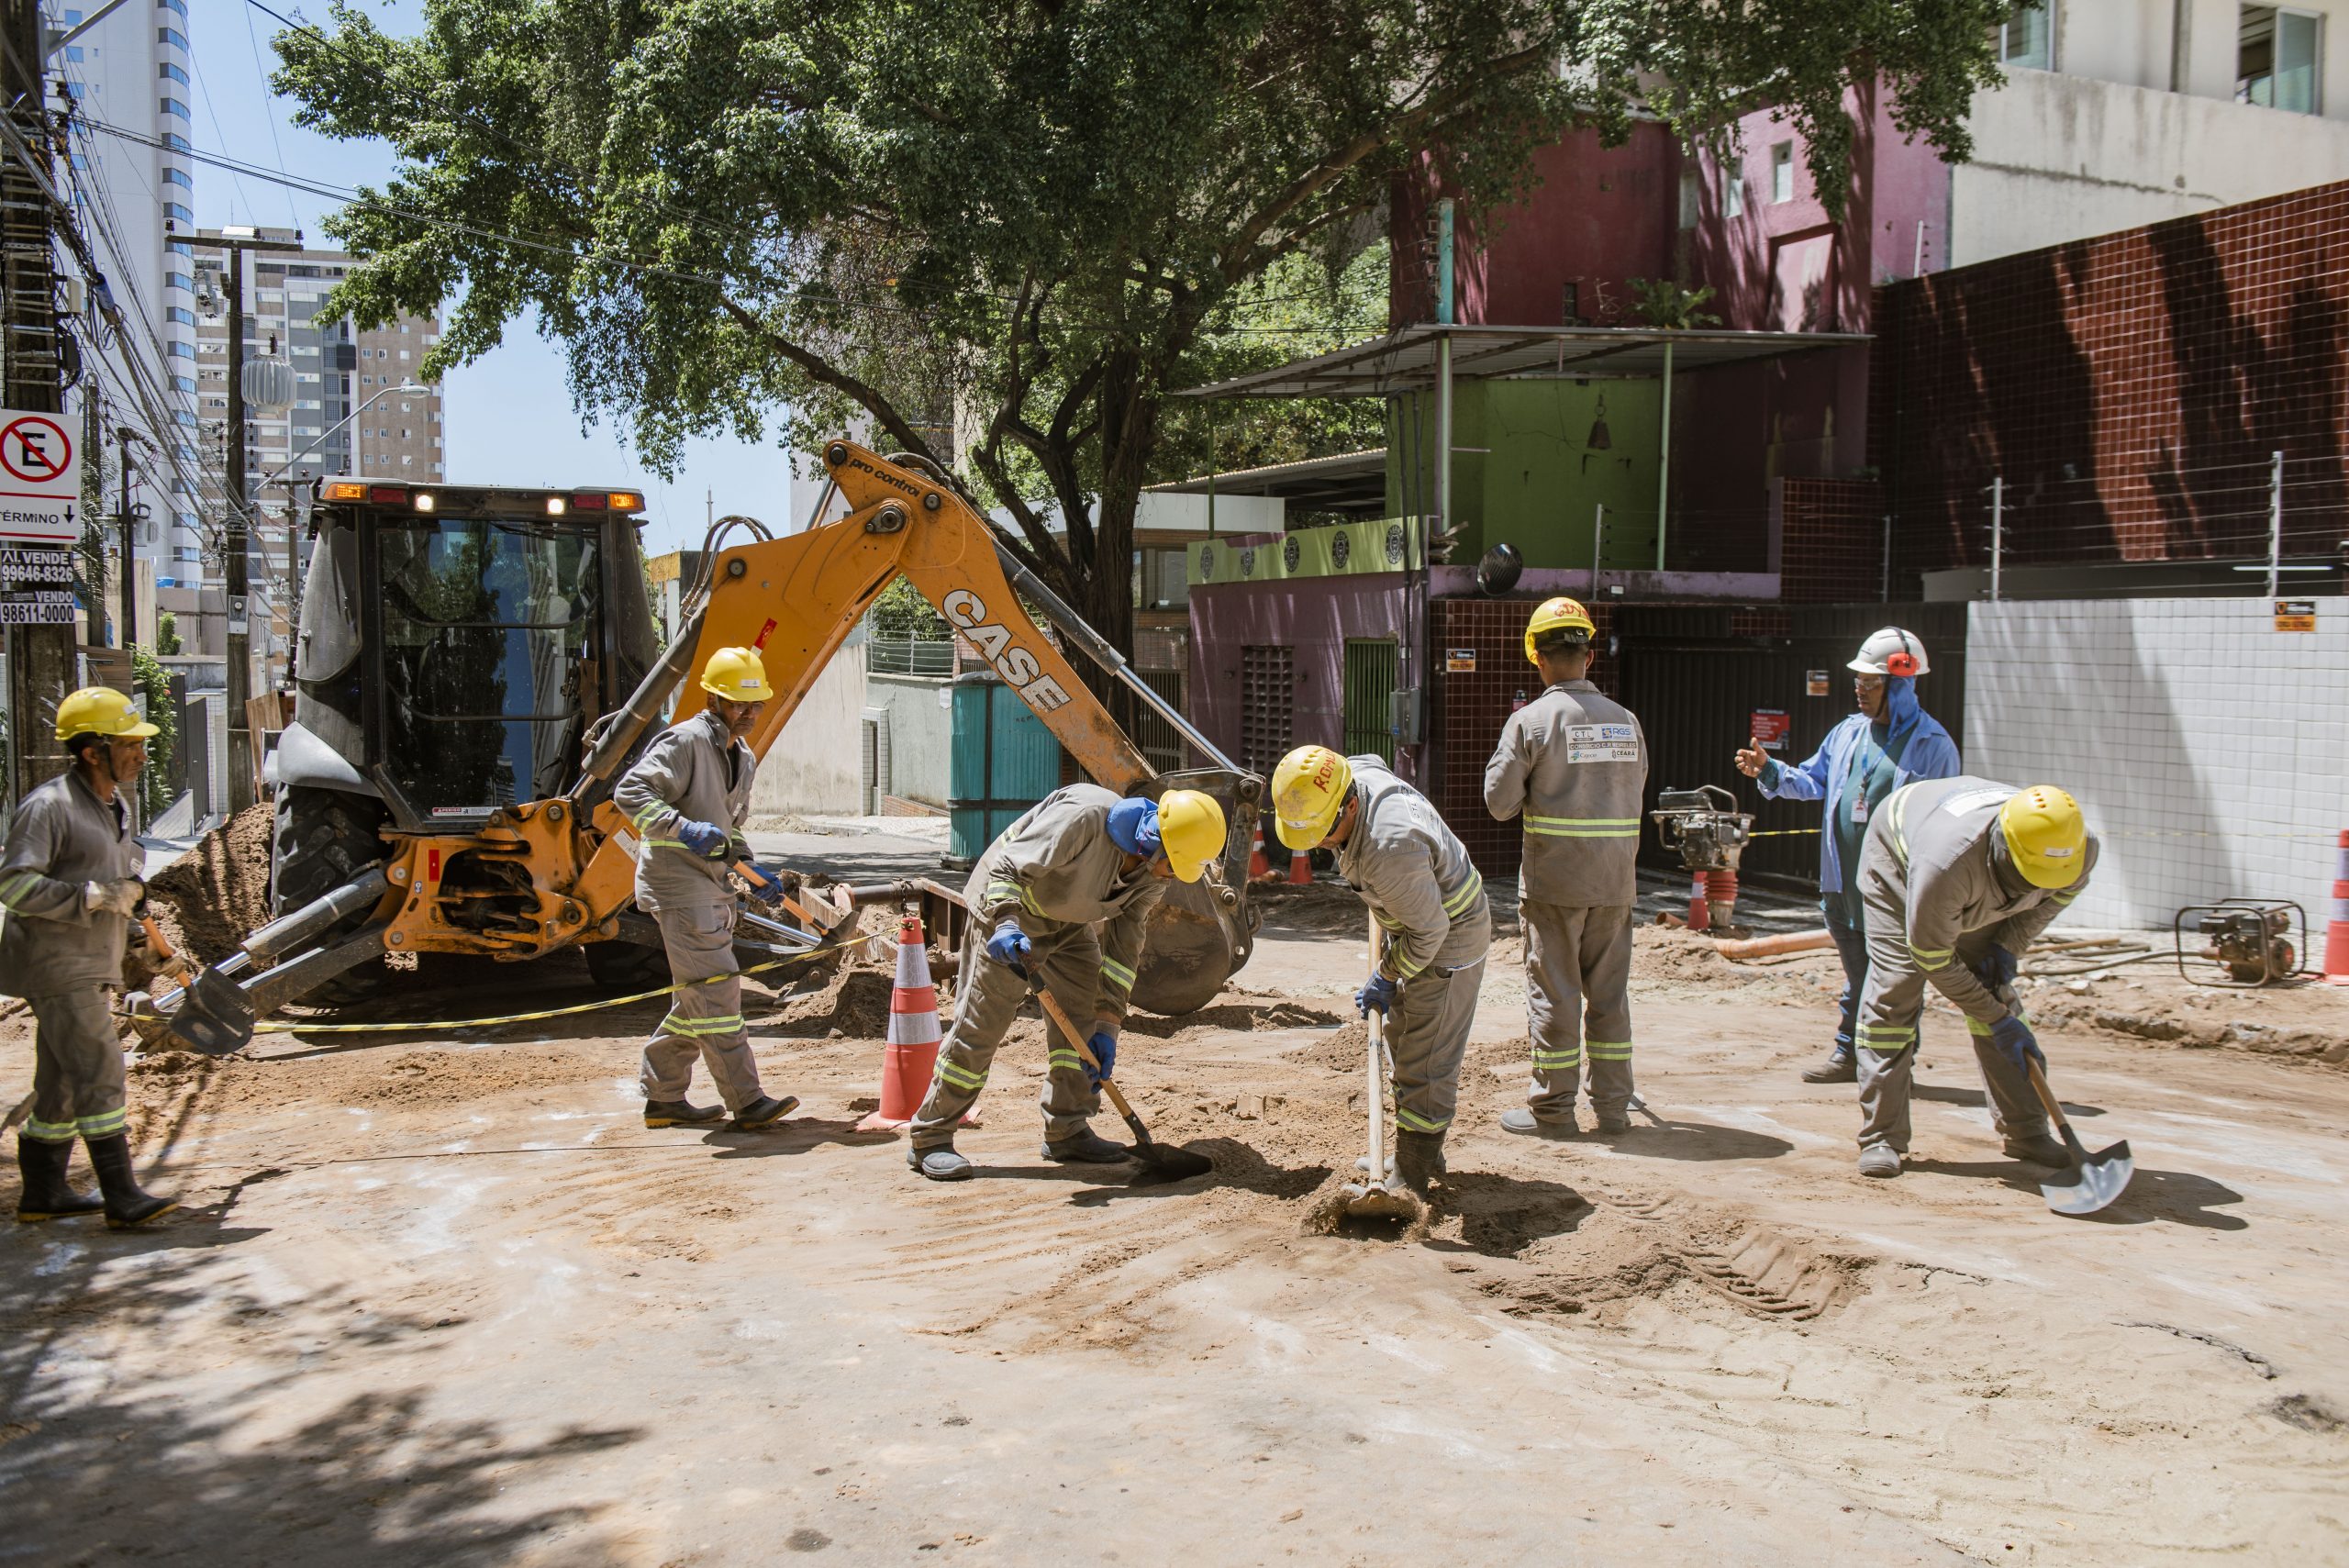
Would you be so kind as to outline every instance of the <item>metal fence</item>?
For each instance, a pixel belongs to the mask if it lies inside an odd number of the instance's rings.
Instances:
[[[875,636],[869,638],[867,649],[867,668],[870,673],[949,678],[955,673],[955,651],[951,639]]]

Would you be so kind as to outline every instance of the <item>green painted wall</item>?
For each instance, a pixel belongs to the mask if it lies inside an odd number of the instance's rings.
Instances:
[[[1454,384],[1454,520],[1466,526],[1449,556],[1454,564],[1473,564],[1493,543],[1511,542],[1531,568],[1586,569],[1591,564],[1596,506],[1607,506],[1603,568],[1639,571],[1653,568],[1660,384],[1653,380],[1598,382],[1487,380]],[[1435,395],[1431,392],[1391,399],[1388,435],[1387,509],[1390,517],[1434,509]],[[1611,444],[1605,451],[1586,445],[1602,400]],[[1427,453],[1413,486],[1412,452]]]

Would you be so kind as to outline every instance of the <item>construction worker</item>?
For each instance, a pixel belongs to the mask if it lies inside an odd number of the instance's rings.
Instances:
[[[908,1165],[931,1181],[957,1181],[975,1173],[971,1162],[952,1148],[954,1131],[983,1089],[993,1058],[1034,982],[1045,984],[1071,1020],[1093,1020],[1087,1046],[1100,1069],[1096,1075],[1055,1022],[1047,1018],[1047,1074],[1039,1096],[1044,1121],[1043,1158],[1057,1162],[1117,1164],[1129,1157],[1127,1146],[1095,1135],[1087,1120],[1098,1108],[1100,1079],[1112,1074],[1150,912],[1162,896],[1165,878],[1195,883],[1224,855],[1228,825],[1220,804],[1202,792],[1172,789],[1156,800],[1124,798],[1099,785],[1080,784],[1060,789],[1017,818],[980,856],[965,887],[965,902],[972,917],[962,952],[954,1020],[941,1047],[932,1084],[909,1128]]]
[[[1812,756],[1798,765],[1785,765],[1769,757],[1756,739],[1735,755],[1739,771],[1757,781],[1765,798],[1828,802],[1820,840],[1820,881],[1822,917],[1845,971],[1838,1027],[1829,1057],[1803,1070],[1802,1081],[1817,1084],[1856,1082],[1854,1032],[1869,958],[1855,874],[1869,820],[1894,789],[1913,782],[1953,777],[1963,770],[1958,749],[1943,727],[1920,709],[1913,685],[1931,668],[1923,642],[1901,628],[1888,626],[1869,636],[1846,667],[1854,672],[1857,710],[1831,731]]]
[[[2087,884],[2099,848],[2072,795],[2045,784],[2019,790],[1981,777],[1961,776],[1906,785],[1893,792],[1869,823],[1857,870],[1870,961],[1855,1032],[1863,1121],[1859,1169],[1867,1176],[1897,1177],[1911,1137],[1909,1106],[1919,1021],[1928,981],[1965,1014],[2008,1157],[2059,1168],[2069,1162],[2064,1146],[2050,1136],[2043,1106],[2029,1080],[2027,1062],[2045,1062],[2011,988],[2021,954]]]
[[[1555,1137],[1574,1134],[1577,1083],[1587,1057],[1588,1095],[1601,1133],[1625,1132],[1633,1086],[1629,996],[1641,809],[1649,761],[1639,720],[1587,680],[1595,627],[1582,604],[1560,596],[1540,605],[1528,622],[1523,647],[1545,683],[1542,694],[1508,718],[1486,770],[1484,798],[1497,819],[1522,816],[1524,836],[1520,911],[1524,932],[1532,1074],[1526,1106],[1504,1111],[1500,1125],[1512,1133]]]
[[[1422,1197],[1446,1168],[1442,1145],[1456,1109],[1458,1081],[1492,928],[1480,873],[1431,802],[1400,779],[1375,755],[1346,757],[1317,745],[1289,751],[1275,770],[1271,792],[1276,835],[1291,851],[1331,848],[1339,874],[1361,893],[1383,934],[1366,982],[1354,995],[1363,1018],[1375,1008],[1386,1019],[1397,1125],[1395,1173]]]
[[[710,655],[698,684],[707,698],[701,710],[659,734],[618,784],[612,799],[640,838],[635,882],[636,903],[658,920],[676,989],[669,1010],[644,1048],[640,1072],[647,1128],[709,1124],[731,1113],[736,1129],[772,1127],[799,1104],[796,1096],[770,1097],[763,1092],[741,1018],[740,973],[731,941],[739,907],[727,872],[751,853],[740,829],[748,816],[757,762],[746,740],[773,692],[756,649],[722,647]],[[705,1062],[726,1108],[695,1106],[687,1098],[696,1056]],[[764,903],[779,904],[784,889],[774,874],[764,873],[751,891]]]
[[[137,778],[146,761],[146,738],[159,733],[118,690],[95,686],[71,693],[58,707],[56,733],[71,758],[68,770],[28,793],[13,816],[0,862],[0,901],[7,914],[0,931],[0,989],[27,999],[36,1021],[33,1097],[17,1144],[23,1185],[16,1217],[25,1222],[102,1213],[113,1229],[141,1225],[176,1207],[176,1200],[144,1193],[136,1181],[128,1138],[125,1065],[107,993],[121,984],[128,924],[144,904],[143,851],[135,839],[122,789]],[[83,1140],[103,1196],[77,1193],[67,1181],[72,1141]]]

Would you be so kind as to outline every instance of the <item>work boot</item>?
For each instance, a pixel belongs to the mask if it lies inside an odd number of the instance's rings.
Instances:
[[[147,1223],[177,1207],[178,1199],[150,1195],[138,1186],[127,1135],[118,1132],[109,1137],[83,1140],[101,1186],[106,1224],[113,1229],[128,1229]]]
[[[1887,1145],[1879,1144],[1865,1147],[1859,1155],[1858,1167],[1863,1175],[1883,1178],[1898,1177],[1901,1173],[1901,1154]]]
[[[2006,1136],[2002,1142],[2003,1152],[2009,1158],[2025,1162],[2058,1169],[2068,1167],[2072,1162],[2071,1153],[2063,1143],[2043,1130],[2025,1137]]]
[[[1056,1140],[1047,1140],[1042,1148],[1042,1157],[1055,1162],[1074,1162],[1108,1164],[1123,1162],[1131,1156],[1128,1146],[1100,1137],[1087,1128],[1070,1137]]]
[[[1433,1179],[1446,1173],[1447,1167],[1443,1152],[1444,1135],[1398,1129],[1396,1135],[1395,1171],[1404,1184],[1423,1199],[1429,1196]]]
[[[1593,1106],[1597,1121],[1597,1130],[1602,1135],[1615,1136],[1628,1133],[1631,1129],[1632,1125],[1627,1114],[1620,1110],[1610,1111]]]
[[[779,1099],[763,1095],[734,1113],[732,1126],[736,1130],[751,1130],[767,1128],[779,1121],[798,1106],[800,1102],[796,1096],[785,1095]]]
[[[722,1120],[727,1114],[721,1106],[699,1106],[684,1100],[669,1101],[647,1100],[644,1109],[644,1126],[649,1129],[699,1125]]]
[[[1800,1076],[1803,1082],[1810,1084],[1852,1084],[1857,1081],[1855,1054],[1838,1050],[1833,1051],[1823,1061],[1803,1070]]]
[[[1540,1116],[1531,1106],[1517,1106],[1503,1112],[1499,1121],[1502,1129],[1508,1132],[1556,1140],[1570,1138],[1579,1131],[1578,1126],[1572,1118],[1547,1118]]]
[[[18,1135],[17,1160],[22,1179],[22,1191],[15,1215],[19,1222],[33,1222],[99,1213],[105,1207],[103,1200],[95,1195],[77,1192],[69,1182],[68,1173],[72,1144],[69,1141],[50,1143]]]
[[[941,1183],[970,1179],[975,1173],[971,1161],[961,1155],[949,1143],[927,1148],[908,1145],[907,1162],[910,1169],[929,1179]]]

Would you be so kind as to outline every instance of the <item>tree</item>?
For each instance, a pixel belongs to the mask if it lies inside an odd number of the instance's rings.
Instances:
[[[1821,190],[1841,194],[1848,177],[1847,91],[1879,78],[1892,84],[1898,128],[1963,157],[1971,92],[1998,79],[1987,39],[2004,0],[1753,0],[1729,6],[1662,0],[933,0],[917,8],[863,0],[428,0],[422,32],[398,39],[340,0],[329,29],[280,32],[277,82],[312,128],[389,142],[402,162],[328,225],[363,261],[324,308],[372,325],[462,295],[421,373],[430,376],[486,351],[520,318],[565,346],[577,407],[628,426],[650,463],[672,462],[687,433],[722,428],[759,439],[785,404],[803,445],[856,414],[887,444],[957,467],[1016,520],[1015,550],[1119,647],[1130,642],[1130,539],[1136,501],[1169,432],[1168,395],[1243,342],[1314,336],[1249,329],[1273,279],[1310,263],[1339,278],[1398,180],[1438,180],[1473,210],[1522,195],[1531,151],[1578,123],[1624,136],[1635,112],[1659,115],[1687,137],[1710,136],[1742,111],[1776,104],[1804,130]]]

